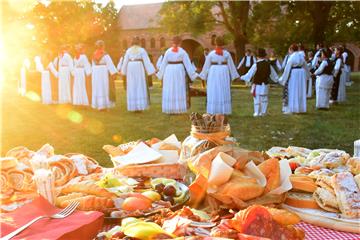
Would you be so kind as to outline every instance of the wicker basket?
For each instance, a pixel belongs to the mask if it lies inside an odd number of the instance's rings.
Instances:
[[[165,163],[159,163],[157,164],[151,164],[135,165],[131,165],[123,167],[115,167],[116,171],[123,175],[130,177],[161,177],[173,179],[183,179],[186,174],[187,169],[184,165],[177,163],[171,163],[173,164]]]

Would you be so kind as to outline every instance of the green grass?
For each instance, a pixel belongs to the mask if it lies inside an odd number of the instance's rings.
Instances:
[[[166,115],[161,112],[161,90],[157,81],[151,93],[151,109],[142,113],[131,113],[126,111],[126,95],[122,88],[118,89],[117,104],[115,108],[108,112],[100,112],[92,109],[58,105],[48,106],[17,96],[15,89],[8,86],[4,90],[2,113],[2,145],[1,152],[3,156],[10,148],[21,145],[26,146],[31,149],[38,149],[43,143],[51,143],[55,148],[56,153],[79,152],[93,157],[106,166],[110,165],[109,157],[102,149],[103,144],[111,144],[115,145],[138,139],[147,139],[153,137],[164,138],[173,133],[175,133],[181,141],[189,134],[190,126],[188,115]],[[230,118],[232,134],[236,137],[242,147],[254,150],[264,150],[274,146],[284,146],[293,145],[311,148],[334,148],[343,149],[351,153],[353,152],[353,141],[360,138],[360,74],[353,74],[352,78],[356,83],[352,86],[347,88],[347,103],[332,106],[330,111],[321,111],[315,110],[315,98],[308,100],[308,113],[299,115],[282,115],[281,110],[281,89],[278,85],[271,88],[270,93],[268,116],[261,118],[253,118],[253,101],[248,88],[235,85],[232,91],[233,101],[233,113]],[[205,112],[205,98],[193,98],[191,111]],[[78,123],[70,121],[69,115]]]

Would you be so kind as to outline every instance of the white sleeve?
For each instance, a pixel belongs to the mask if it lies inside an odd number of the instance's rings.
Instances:
[[[148,75],[150,75],[154,74],[156,70],[155,69],[155,68],[151,62],[149,57],[146,51],[144,49],[141,54],[142,56],[143,61],[145,69]]]
[[[280,77],[278,82],[282,85],[285,86],[286,82],[287,82],[290,75],[292,66],[291,61],[291,59],[288,59],[284,69],[283,75]],[[290,58],[289,56],[288,58]]]
[[[74,62],[72,58],[69,54],[66,54],[66,60],[68,64],[70,71],[74,68]]]
[[[163,55],[160,55],[157,61],[156,66],[157,69],[160,69],[161,64],[163,59]]]
[[[246,57],[243,57],[237,67],[237,69],[240,69],[243,64],[244,64],[245,58]]]
[[[246,81],[246,82],[250,82],[251,80],[254,76],[257,70],[257,65],[256,63],[252,65],[248,72],[240,77],[240,79]]]
[[[290,55],[286,55],[282,63],[281,69],[284,70],[286,66],[289,56]]]
[[[57,70],[56,70],[54,65],[53,62],[50,62],[48,66],[48,68],[53,75],[57,78],[58,77],[58,73]]]
[[[126,74],[127,76],[127,67],[129,60],[129,56],[128,52],[126,52],[124,58],[123,56],[123,60],[121,66],[121,74],[125,76]]]
[[[275,70],[271,65],[270,67],[270,77],[274,82],[278,82],[279,79],[277,78],[279,78],[276,71]]]
[[[201,72],[199,75],[201,79],[206,80],[207,80],[207,78],[208,72],[211,66],[211,57],[209,55],[205,58],[205,62]]]
[[[326,61],[322,61],[319,67],[314,73],[316,75],[321,75],[324,69],[327,65],[327,62]]]
[[[335,78],[338,74],[341,67],[341,59],[337,59],[334,67],[334,73],[333,74]]]
[[[35,66],[36,71],[40,72],[44,71],[44,68],[42,63],[41,62],[41,58],[38,56],[37,56],[34,58]]]
[[[118,63],[117,68],[118,71],[120,72],[122,68],[123,60],[124,58],[125,57],[121,56]]]
[[[229,69],[230,75],[232,81],[240,77],[238,73],[235,65],[232,58],[230,52],[228,55],[227,61],[227,65]]]
[[[86,55],[84,55],[84,67],[85,73],[88,77],[90,75],[92,70],[91,65]]]
[[[198,75],[195,70],[192,66],[190,59],[187,53],[185,52],[184,51],[183,62],[183,63],[185,67],[186,71],[188,74],[189,78],[193,81],[198,77]]]
[[[253,58],[253,64],[256,63],[257,59],[254,55]]]
[[[110,56],[108,55],[106,55],[106,60],[105,58],[107,68],[111,75],[115,74],[116,72],[117,74],[117,70],[113,63],[113,62]]]
[[[161,79],[162,81],[163,77],[167,64],[168,64],[167,56],[168,58],[168,52],[166,52],[162,58],[158,73],[156,75],[160,81]]]
[[[282,67],[279,60],[277,58],[276,63],[277,68],[279,71]]]

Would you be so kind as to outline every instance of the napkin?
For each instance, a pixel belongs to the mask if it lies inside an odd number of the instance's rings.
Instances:
[[[76,211],[72,214],[64,219],[52,219],[46,218],[38,221],[16,236],[11,239],[65,239],[69,240],[74,239],[74,240],[85,239],[93,239],[101,228],[103,223],[103,213],[92,211],[87,212],[81,211]],[[0,231],[1,238],[35,218],[44,215],[51,215],[60,211],[62,209],[59,209],[50,204],[47,200],[40,196],[35,200],[12,212],[1,214]]]
[[[208,180],[209,185],[214,186],[219,186],[227,182],[230,178],[232,174],[234,169],[232,167],[236,162],[236,160],[226,153],[220,152],[212,162],[211,165],[211,169],[210,174]]]
[[[128,165],[137,164],[143,164],[155,161],[161,158],[162,156],[160,153],[149,147],[145,144],[141,142],[135,146],[128,154],[121,156],[117,156],[113,158],[112,159],[116,166],[120,166],[120,167]]]

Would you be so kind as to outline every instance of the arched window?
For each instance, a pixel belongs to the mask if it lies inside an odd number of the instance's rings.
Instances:
[[[125,38],[122,42],[122,47],[123,49],[127,49],[128,48],[128,44],[126,39]]]
[[[212,34],[211,39],[211,45],[214,45],[212,46],[216,45],[216,34]]]
[[[153,38],[151,38],[150,42],[150,46],[151,48],[155,48],[155,39]]]
[[[160,39],[160,48],[166,47],[165,46],[165,39],[166,38],[162,37]]]
[[[146,46],[146,41],[143,37],[141,40],[141,47],[145,48]]]

